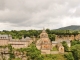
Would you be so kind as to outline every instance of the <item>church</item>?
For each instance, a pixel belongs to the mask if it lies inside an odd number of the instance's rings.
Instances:
[[[51,45],[52,45],[47,33],[46,32],[44,28],[41,34],[40,33],[40,38],[37,42],[36,45],[37,49],[41,50],[41,53],[45,53],[49,54],[52,47]]]
[[[43,29],[42,33],[40,34],[40,39],[39,40],[37,40],[37,42],[36,42],[36,47],[37,47],[37,49],[41,50],[41,54],[51,54],[52,51],[51,51],[54,46],[56,46],[57,49],[59,50],[57,52],[59,52],[59,53],[64,53],[64,48],[60,42],[55,43],[57,41],[51,42],[51,40],[49,39],[47,32],[45,31],[45,29]],[[55,43],[55,44],[54,43]]]

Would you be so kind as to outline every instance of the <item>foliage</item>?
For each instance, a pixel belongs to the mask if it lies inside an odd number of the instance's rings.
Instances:
[[[10,55],[10,56],[9,60],[13,60],[11,59],[15,58],[14,54],[12,53],[13,49],[11,45],[9,43],[8,47]]]
[[[78,40],[74,40],[72,41],[71,42],[71,46],[78,44],[80,44],[80,41]]]
[[[64,56],[65,55],[59,54],[46,54],[48,55],[44,55],[44,59],[42,60],[66,60]]]
[[[13,60],[22,60],[20,58],[16,58]]]
[[[71,47],[71,48],[73,55],[75,59],[76,60],[80,60],[80,44],[77,44]]]
[[[67,60],[74,60],[73,54],[70,52],[69,53],[65,53],[64,55],[66,59],[67,57]]]
[[[62,44],[64,48],[65,51],[68,51],[69,49],[69,48],[66,42],[64,41],[63,40]]]
[[[9,53],[12,53],[12,46],[10,44],[8,45]]]
[[[27,48],[27,56],[30,56],[29,59],[36,60],[43,60],[41,54],[41,52],[36,48],[34,44],[31,44],[29,48]]]
[[[55,39],[55,34],[49,34],[49,37],[51,41],[54,41]]]
[[[52,51],[58,51],[57,47],[56,46],[52,48]]]
[[[1,31],[0,30],[0,34],[8,34],[9,36],[9,34],[13,37],[11,38],[19,39],[17,38],[21,39],[23,35],[25,38],[26,36],[31,37],[36,36],[34,37],[39,38],[39,34],[41,33],[41,30],[19,30],[21,31],[13,30],[9,31],[5,30]],[[75,35],[79,34],[79,31],[67,30],[54,30],[46,29],[47,33],[48,33],[49,37],[51,40],[51,41],[55,40],[55,35]]]

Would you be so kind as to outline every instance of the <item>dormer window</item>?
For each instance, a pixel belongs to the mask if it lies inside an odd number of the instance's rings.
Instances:
[[[5,39],[7,38],[5,37],[4,37]]]
[[[3,37],[2,37],[3,39],[5,38]]]
[[[1,38],[2,40],[2,37]]]

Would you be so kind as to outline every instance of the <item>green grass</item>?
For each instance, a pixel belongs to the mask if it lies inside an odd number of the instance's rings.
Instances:
[[[44,60],[66,60],[66,59],[63,54],[51,54],[53,55],[50,54],[48,55],[44,55]]]
[[[53,47],[52,50],[53,51],[58,51],[57,47]]]

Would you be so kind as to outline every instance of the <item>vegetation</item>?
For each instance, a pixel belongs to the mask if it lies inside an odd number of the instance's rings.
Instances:
[[[58,48],[57,50],[56,46],[52,48],[52,51],[58,51]]]
[[[67,57],[67,60],[74,60],[73,54],[70,52],[69,53],[65,53],[64,55],[66,59]]]
[[[50,55],[52,54],[46,55],[42,55],[40,50],[39,50],[36,48],[34,43],[29,46],[28,48],[24,48],[18,49],[16,50],[24,54],[26,51],[26,55],[28,59],[29,60],[80,60],[80,41],[78,40],[75,40],[71,41],[71,50],[70,52],[66,42],[64,41],[62,42],[62,46],[63,45],[66,52],[68,52],[63,55],[61,54],[56,54]],[[13,38],[17,39],[21,39],[23,35],[24,37],[28,36],[31,37],[35,36],[38,40],[39,36],[40,32],[41,34],[41,30],[22,30],[18,31],[14,30],[10,31],[2,30],[4,31],[0,31],[0,34],[6,34],[10,35],[8,34],[12,35]],[[68,30],[54,30],[46,29],[47,32],[51,41],[54,41],[55,40],[55,36],[56,34],[59,35],[65,35],[63,36],[70,35],[68,36],[72,35],[76,35],[79,34],[80,31]],[[7,45],[9,46],[0,46],[0,48],[3,48],[8,47],[9,49],[10,56],[9,60],[13,60],[11,59],[18,60],[22,60],[19,58],[15,58],[15,56],[13,52],[13,47],[12,49],[11,45]],[[56,51],[57,50],[54,46],[53,49],[53,51]]]
[[[80,41],[78,40],[75,40],[71,41],[71,46],[73,46],[77,44],[80,44]]]
[[[47,55],[44,55],[44,60],[66,60],[66,59],[63,54],[51,54]]]
[[[38,50],[35,46],[35,44],[31,44],[29,48],[27,48],[27,55],[28,57],[29,55],[28,60],[32,59],[30,60],[43,60],[43,58],[41,54],[40,50]]]
[[[73,46],[72,45],[71,49],[75,60],[80,60],[80,44],[77,44]]]
[[[66,42],[64,41],[63,40],[62,44],[64,48],[65,51],[68,51],[69,49],[69,48]]]
[[[9,31],[6,30],[0,31],[0,34],[7,34],[12,36],[12,38],[19,39],[21,39],[23,35],[25,38],[26,36],[31,37],[36,36],[34,37],[39,38],[39,34],[41,33],[41,30],[19,30],[21,31],[13,30]],[[48,34],[51,41],[54,41],[55,39],[55,35],[65,35],[63,36],[70,35],[75,35],[79,34],[79,31],[69,30],[54,30],[46,29],[46,31]]]
[[[14,55],[12,46],[10,44],[8,46],[9,52],[9,54],[10,52],[9,57],[10,55],[9,60],[11,60],[16,57],[14,56],[16,55]]]

